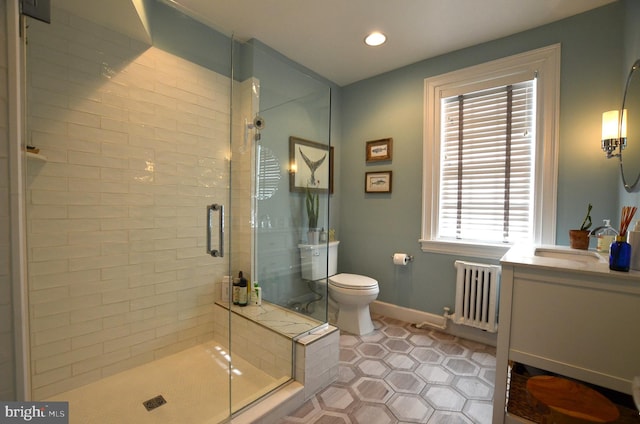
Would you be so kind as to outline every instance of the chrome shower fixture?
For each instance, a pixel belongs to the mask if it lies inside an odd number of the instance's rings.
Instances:
[[[249,136],[249,130],[255,130],[255,135],[254,137],[255,141],[259,141],[261,137],[260,130],[264,129],[266,124],[264,118],[261,116],[256,114],[252,122],[248,122],[245,118],[245,145],[247,144]]]
[[[253,120],[252,126],[258,130],[263,130],[266,124],[264,118],[259,115],[256,115]]]

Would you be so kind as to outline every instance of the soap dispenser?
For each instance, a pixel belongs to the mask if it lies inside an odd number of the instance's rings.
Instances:
[[[598,252],[609,253],[610,246],[615,240],[618,233],[610,224],[610,219],[603,219],[604,225],[596,234],[597,241],[597,245],[596,249]]]

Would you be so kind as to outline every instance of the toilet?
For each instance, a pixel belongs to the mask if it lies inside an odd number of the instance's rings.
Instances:
[[[303,279],[317,282],[321,284],[326,283],[328,274],[328,291],[331,303],[335,303],[337,310],[337,326],[340,330],[358,335],[362,335],[372,332],[374,328],[369,311],[369,304],[375,300],[379,292],[378,282],[370,277],[355,274],[345,273],[337,274],[337,253],[339,241],[328,242],[328,253],[327,244],[309,245],[299,245],[301,261],[301,273]]]

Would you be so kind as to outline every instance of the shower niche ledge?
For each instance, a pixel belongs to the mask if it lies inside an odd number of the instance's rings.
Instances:
[[[38,161],[47,162],[48,158],[44,155],[39,153],[25,152],[27,159],[30,159]]]

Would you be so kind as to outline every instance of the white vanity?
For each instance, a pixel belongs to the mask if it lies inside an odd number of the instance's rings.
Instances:
[[[632,379],[640,373],[640,272],[617,272],[608,270],[608,258],[591,251],[581,251],[559,246],[545,247],[513,247],[502,259],[502,277],[501,284],[495,391],[494,398],[493,423],[520,423],[528,421],[506,412],[505,408],[508,388],[508,364],[513,361],[625,393],[632,394]]]

